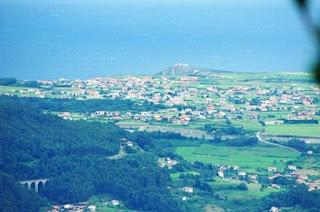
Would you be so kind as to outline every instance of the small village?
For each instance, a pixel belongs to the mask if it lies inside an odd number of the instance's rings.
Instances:
[[[314,85],[310,85],[306,89],[304,84],[282,83],[259,84],[254,81],[236,80],[228,78],[227,74],[213,74],[205,77],[193,76],[170,77],[168,76],[144,76],[95,78],[88,80],[74,80],[62,79],[49,81],[47,80],[41,80],[37,81],[39,88],[12,88],[11,90],[1,91],[1,94],[9,95],[30,96],[45,98],[62,98],[83,100],[94,99],[127,99],[133,101],[137,104],[148,102],[155,105],[161,105],[165,107],[156,111],[127,112],[117,111],[97,111],[88,115],[86,113],[87,118],[103,117],[110,120],[132,120],[146,122],[150,121],[157,122],[164,122],[167,124],[187,126],[195,122],[201,122],[215,120],[249,120],[260,121],[267,125],[274,125],[281,124],[289,120],[310,122],[311,123],[318,123],[319,117],[319,110],[318,97],[320,93],[320,88]],[[62,111],[59,115],[66,119],[72,119],[72,114]],[[234,87],[232,83],[241,81]],[[220,83],[215,83],[218,79]]]

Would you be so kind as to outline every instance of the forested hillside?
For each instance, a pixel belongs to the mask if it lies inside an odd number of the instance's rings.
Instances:
[[[1,144],[0,148],[1,156],[1,167],[7,172],[13,175],[19,179],[28,179],[38,177],[47,177],[53,173],[43,170],[49,166],[43,163],[48,163],[57,157],[70,156],[75,157],[91,155],[95,155],[106,156],[114,154],[119,150],[119,141],[124,132],[113,125],[85,122],[84,121],[74,122],[66,121],[53,116],[44,114],[39,110],[32,106],[15,100],[0,99],[0,136]]]
[[[19,185],[14,179],[14,178],[8,175],[1,172],[0,173],[0,186],[1,190],[0,195],[0,211],[7,212],[13,212],[20,211],[31,212],[38,211],[41,206],[45,206],[48,204],[45,198],[43,198],[38,195],[33,191],[28,190]]]
[[[17,180],[43,178],[49,178],[50,180],[39,194],[48,198],[50,202],[67,203],[85,201],[94,194],[105,193],[109,194],[124,201],[127,206],[137,209],[165,211],[180,211],[181,207],[173,199],[167,188],[170,179],[167,171],[158,167],[154,155],[149,153],[137,154],[118,160],[110,160],[105,157],[114,154],[119,150],[120,139],[127,136],[128,133],[113,125],[101,123],[66,121],[44,113],[38,108],[33,106],[24,99],[16,99],[0,98],[0,170],[6,174],[13,176]],[[16,195],[10,199],[2,198],[0,203],[20,201]],[[20,189],[11,192],[22,193],[26,191]],[[40,204],[37,200],[33,207],[39,208]],[[27,197],[21,201],[28,201]]]

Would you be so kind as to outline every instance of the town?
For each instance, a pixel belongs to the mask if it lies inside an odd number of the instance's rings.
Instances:
[[[201,129],[205,123],[213,123],[218,126],[230,122],[245,129],[249,128],[254,131],[263,131],[266,136],[295,136],[309,138],[311,142],[320,137],[319,126],[319,100],[320,88],[311,82],[311,74],[305,73],[265,73],[255,74],[251,73],[215,72],[202,75],[195,70],[192,76],[174,75],[132,76],[97,78],[86,80],[70,80],[66,79],[52,80],[38,80],[34,88],[22,87],[10,87],[1,89],[1,94],[45,98],[60,98],[84,100],[95,99],[121,99],[133,101],[138,105],[144,102],[164,106],[154,111],[108,111],[104,110],[81,114],[73,114],[64,110],[57,114],[65,119],[101,119],[118,121],[120,126],[129,127],[142,127],[146,128],[150,125],[155,125],[159,128],[167,126],[181,126],[185,129]],[[292,132],[287,126],[293,123],[299,123],[300,128],[299,132]],[[188,64],[178,64],[171,67],[172,71],[189,68]]]

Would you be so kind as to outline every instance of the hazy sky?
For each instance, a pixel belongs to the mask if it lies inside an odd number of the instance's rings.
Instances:
[[[311,39],[302,26],[292,2],[288,0],[158,0],[93,0],[89,1],[63,0],[48,1],[40,0],[0,0],[0,76],[10,76],[22,79],[53,79],[61,77],[76,78],[85,78],[118,74],[157,73],[173,64],[181,62],[203,67],[240,71],[306,71],[311,63],[314,49]],[[319,4],[315,6],[319,9]]]

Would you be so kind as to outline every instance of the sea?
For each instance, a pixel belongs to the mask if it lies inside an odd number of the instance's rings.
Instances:
[[[296,7],[291,0],[179,0],[49,0],[0,0],[0,77],[12,77],[29,80],[66,78],[75,79],[86,79],[99,76],[154,74],[163,70],[174,64],[185,63],[193,66],[223,70],[263,72],[268,71],[308,71],[314,58],[315,53],[314,43],[311,36],[303,25]],[[314,7],[319,8],[319,4],[315,3]]]

